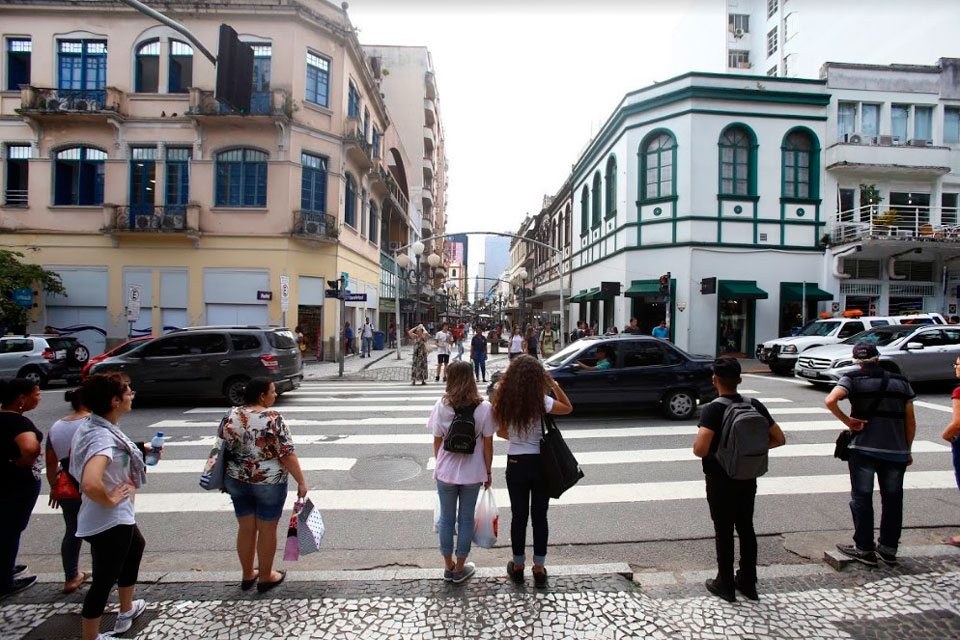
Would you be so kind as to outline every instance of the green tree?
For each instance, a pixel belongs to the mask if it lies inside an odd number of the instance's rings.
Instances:
[[[14,303],[12,297],[15,290],[24,288],[34,290],[37,286],[46,292],[67,295],[59,275],[38,265],[22,262],[23,254],[14,250],[0,249],[0,328],[20,332],[24,332],[27,322],[27,309]]]

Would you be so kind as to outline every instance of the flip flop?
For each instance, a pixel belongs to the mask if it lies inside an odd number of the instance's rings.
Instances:
[[[942,544],[950,545],[953,546],[960,547],[960,536],[955,536],[950,538],[946,538],[942,540]]]
[[[91,574],[87,572],[80,572],[76,577],[71,580],[66,582],[62,590],[62,594],[70,594],[76,592],[79,588],[81,584],[91,577]]]
[[[286,570],[282,570],[278,572],[281,576],[277,581],[258,583],[257,588],[258,593],[264,593],[277,586],[281,584],[284,580],[287,574]]]
[[[249,579],[242,579],[240,585],[242,591],[247,591],[253,587],[256,583],[258,579],[260,571],[256,570],[256,575]]]

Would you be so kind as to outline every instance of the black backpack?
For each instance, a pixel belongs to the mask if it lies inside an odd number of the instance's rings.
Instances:
[[[478,436],[476,432],[476,425],[474,417],[474,412],[478,405],[474,404],[455,410],[455,416],[444,438],[443,446],[446,451],[459,454],[473,454]]]

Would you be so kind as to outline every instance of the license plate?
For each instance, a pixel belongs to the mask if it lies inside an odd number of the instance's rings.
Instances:
[[[817,372],[808,370],[799,370],[799,374],[804,377],[815,378],[819,377],[818,376]]]
[[[66,358],[67,352],[66,350],[57,350],[54,355],[56,359],[62,359]]]

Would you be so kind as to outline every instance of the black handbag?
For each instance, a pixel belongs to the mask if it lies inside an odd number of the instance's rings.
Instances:
[[[559,429],[550,415],[546,413],[541,420],[542,436],[540,443],[540,454],[542,471],[549,495],[553,498],[558,498],[568,489],[576,484],[584,475],[576,459],[565,442]]]
[[[838,436],[835,442],[835,448],[833,456],[842,461],[848,461],[850,457],[850,452],[849,447],[853,440],[855,433],[849,429],[844,429]],[[869,408],[861,419],[868,420],[872,418],[878,407],[889,384],[890,375],[887,371],[883,371],[883,382],[879,392],[876,397],[869,406]]]

